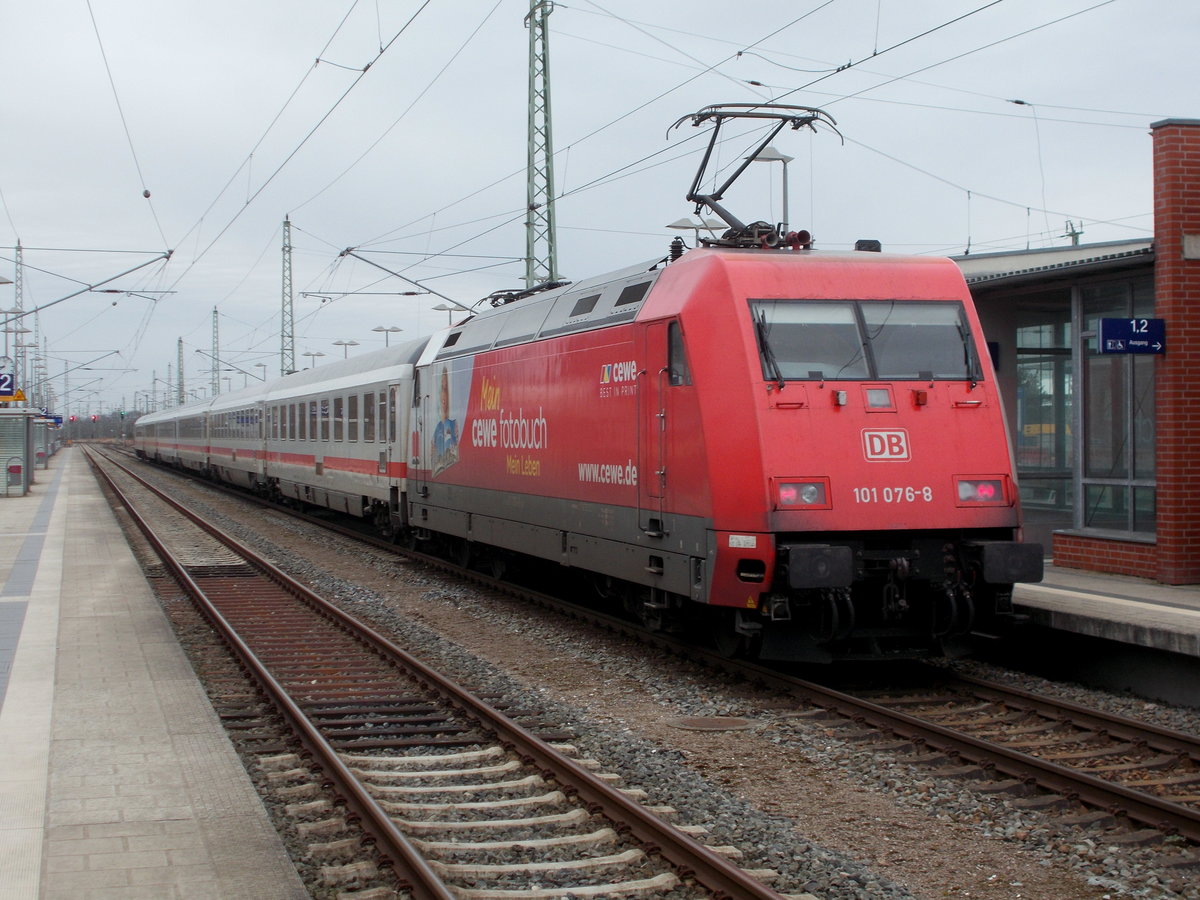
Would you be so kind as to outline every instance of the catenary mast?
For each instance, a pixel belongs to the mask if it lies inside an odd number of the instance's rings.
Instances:
[[[220,374],[221,370],[219,344],[218,309],[214,306],[212,313],[212,367],[211,394],[215,399],[220,393]]]
[[[283,224],[282,261],[281,348],[280,375],[286,375],[296,371],[294,326],[292,267],[292,249],[290,220],[286,215]]]
[[[553,155],[551,120],[548,19],[554,8],[553,0],[534,0],[524,21],[530,33],[529,56],[526,253],[526,287],[532,287],[543,282],[558,280],[554,203]]]

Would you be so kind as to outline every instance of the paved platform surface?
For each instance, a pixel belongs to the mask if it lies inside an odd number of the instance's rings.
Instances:
[[[1122,643],[1200,657],[1200,585],[1172,586],[1138,578],[1090,573],[1079,570],[1047,566],[1044,582],[1034,585],[1017,585],[1014,591],[1014,603],[1018,610],[1031,616],[1033,622],[1054,629],[1105,638]]]
[[[0,857],[0,900],[158,900],[285,900],[308,897],[247,776],[145,580],[80,450],[69,448],[54,456],[27,496],[0,498]]]

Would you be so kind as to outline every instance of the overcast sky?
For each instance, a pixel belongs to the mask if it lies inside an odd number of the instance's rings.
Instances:
[[[0,0],[3,137],[0,141],[0,274],[12,280],[17,239],[24,246],[24,309],[43,306],[39,326],[59,394],[63,370],[115,352],[70,376],[73,413],[111,410],[166,379],[183,338],[187,388],[210,387],[213,307],[218,311],[223,388],[240,388],[251,373],[279,374],[282,222],[292,220],[297,365],[383,347],[379,326],[403,328],[391,340],[413,339],[447,323],[437,295],[399,296],[414,286],[341,250],[353,252],[469,306],[491,291],[523,285],[528,33],[528,0],[36,0]],[[876,238],[890,251],[948,255],[1064,245],[1069,221],[1087,243],[1152,235],[1150,123],[1166,117],[1200,118],[1200,3],[1163,0],[809,0],[801,3],[573,1],[557,4],[550,21],[559,268],[571,280],[663,256],[675,232],[664,227],[693,212],[685,197],[703,147],[703,130],[672,122],[711,103],[773,101],[825,108],[843,134],[784,131],[774,145],[789,157],[789,223],[811,230],[820,249],[849,249],[857,238]],[[781,220],[781,165],[756,163],[727,195],[727,207],[744,220]],[[742,127],[718,150],[722,167],[746,154],[754,134]],[[0,307],[12,307],[14,286],[0,284]],[[79,292],[89,284],[122,293]]]

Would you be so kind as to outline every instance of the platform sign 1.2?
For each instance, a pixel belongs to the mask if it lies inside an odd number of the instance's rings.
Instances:
[[[1166,352],[1165,327],[1165,320],[1153,318],[1101,318],[1099,322],[1098,344],[1100,353],[1105,354],[1123,353],[1162,354]]]

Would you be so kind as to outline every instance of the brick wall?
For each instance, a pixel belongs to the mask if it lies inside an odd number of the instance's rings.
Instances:
[[[1166,320],[1167,353],[1158,359],[1156,400],[1157,410],[1157,580],[1173,584],[1200,582],[1200,337],[1200,259],[1184,259],[1184,236],[1193,234],[1200,245],[1200,120],[1165,120],[1152,125],[1154,168],[1155,256],[1155,315]]]
[[[1057,566],[1142,577],[1156,573],[1158,566],[1158,548],[1153,544],[1091,537],[1074,534],[1054,533],[1053,538],[1053,562]]]

